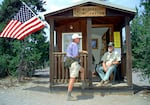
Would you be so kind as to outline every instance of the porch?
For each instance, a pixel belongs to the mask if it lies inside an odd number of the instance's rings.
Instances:
[[[92,65],[94,66],[92,69],[94,69],[94,70],[92,70],[88,71],[88,62],[87,64],[88,60],[88,54],[86,53],[80,53],[80,62],[81,66],[85,68],[85,72],[84,72],[85,74],[86,88],[102,88],[102,89],[106,87],[109,88],[113,88],[128,87],[127,83],[122,79],[124,78],[122,74],[120,74],[120,77],[115,79],[115,82],[114,79],[115,78],[113,72],[112,75],[110,77],[110,83],[109,83],[106,85],[102,87],[98,87],[95,85],[99,83],[97,82],[100,82],[100,79],[98,75],[96,74],[91,73],[96,71],[95,70],[95,66],[96,65]],[[51,79],[50,87],[61,86],[67,86],[69,81],[69,70],[65,68],[64,67],[64,60],[66,56],[66,53],[64,52],[53,52],[54,68],[54,70],[50,70],[50,81]],[[80,81],[80,72],[79,75],[77,79],[76,80],[75,87],[79,88],[81,84]],[[117,69],[120,70],[116,72],[119,72],[117,73],[122,72],[121,69],[121,64],[120,67]],[[124,61],[122,58],[122,65]],[[92,84],[90,87],[90,83]]]

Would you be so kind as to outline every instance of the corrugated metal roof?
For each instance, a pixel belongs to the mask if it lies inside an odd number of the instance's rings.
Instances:
[[[119,5],[106,1],[96,0],[83,0],[78,2],[77,2],[67,6],[63,8],[59,9],[55,11],[52,11],[50,14],[55,12],[58,11],[69,8],[80,5],[90,2],[96,4],[104,6],[108,8],[117,9],[118,11],[118,9],[122,11],[125,11],[131,13],[129,12],[134,13],[136,13],[136,11],[137,10],[133,9]]]

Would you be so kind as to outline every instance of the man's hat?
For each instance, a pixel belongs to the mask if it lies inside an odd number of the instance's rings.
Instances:
[[[75,33],[75,34],[72,35],[72,39],[81,38],[83,37],[81,36],[80,35]]]
[[[109,42],[108,46],[114,46],[114,43],[113,42]]]

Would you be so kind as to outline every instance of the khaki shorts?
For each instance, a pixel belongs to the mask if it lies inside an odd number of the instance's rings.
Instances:
[[[78,77],[80,69],[81,69],[81,67],[78,62],[74,62],[71,64],[70,71],[70,77]]]

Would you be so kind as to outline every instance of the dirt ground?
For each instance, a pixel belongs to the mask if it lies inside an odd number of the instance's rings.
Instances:
[[[91,105],[150,105],[150,85],[147,80],[145,80],[141,81],[140,74],[140,73],[133,72],[133,83],[136,87],[134,93],[136,94],[130,94],[129,95],[130,91],[126,92],[129,94],[121,94],[117,92],[114,93],[116,94],[110,94],[113,91],[109,90],[104,90],[104,92],[101,91],[99,90],[101,89],[94,90],[90,89],[82,90],[78,87],[75,87],[73,91],[73,95],[78,98],[77,99],[76,101],[66,101],[67,84],[63,87],[57,87],[57,89],[50,89],[49,86],[49,77],[48,68],[45,68],[47,69],[37,71],[35,76],[30,79],[32,80],[25,80],[25,81],[21,83],[17,83],[17,80],[8,78],[8,77],[4,79],[0,79],[0,105],[84,105],[82,104]],[[107,93],[110,93],[108,94],[104,94]]]

